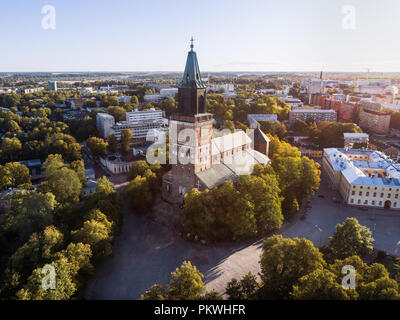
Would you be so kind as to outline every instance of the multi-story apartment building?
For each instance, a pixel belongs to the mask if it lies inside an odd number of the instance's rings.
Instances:
[[[147,111],[135,111],[127,112],[126,115],[126,121],[133,124],[138,124],[138,123],[151,121],[152,122],[156,122],[160,121],[163,117],[163,111],[161,110],[156,110],[153,108]]]
[[[310,120],[314,121],[317,123],[324,121],[331,122],[336,122],[337,120],[337,115],[336,111],[332,110],[307,109],[299,109],[297,110],[293,110],[289,112],[289,121],[292,125],[296,120],[301,120],[305,121]]]
[[[364,108],[360,113],[359,122],[359,126],[362,128],[367,129],[379,134],[385,134],[389,133],[390,121],[391,117],[390,113],[384,112],[380,112],[368,110]]]
[[[400,209],[400,165],[379,151],[360,149],[343,149],[329,148],[324,150],[322,165],[323,170],[328,176],[330,185],[334,190],[338,190],[343,199],[346,204],[357,206],[392,209]]]
[[[154,129],[167,130],[168,124],[168,119],[162,119],[159,121],[144,121],[138,122],[122,121],[117,123],[113,125],[111,129],[117,140],[120,140],[122,130],[127,129],[131,130],[132,134],[133,134],[132,139],[135,140],[146,140],[149,133],[152,138],[154,135]]]
[[[303,103],[300,99],[291,97],[292,96],[289,96],[283,99],[283,101],[292,108],[291,109],[291,110],[300,109],[304,107]]]
[[[98,131],[103,138],[107,138],[112,132],[112,128],[115,124],[115,120],[113,116],[106,113],[98,113],[96,116],[96,126]]]
[[[49,81],[48,84],[48,90],[51,91],[55,91],[59,90],[57,88],[57,81]]]

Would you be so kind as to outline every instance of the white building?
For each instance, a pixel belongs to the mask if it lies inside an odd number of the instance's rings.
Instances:
[[[80,91],[80,94],[84,95],[88,94],[92,94],[93,92],[93,87],[84,87],[86,88],[82,88]]]
[[[118,154],[111,154],[113,155],[109,155],[104,158],[101,157],[100,160],[101,164],[110,172],[113,174],[119,174],[128,173],[130,169],[135,163],[137,161],[128,161],[124,160],[122,156]]]
[[[346,98],[347,97],[343,94],[342,94],[336,93],[338,94],[332,94],[333,99],[336,101],[340,101],[345,102]]]
[[[282,99],[285,103],[291,107],[291,110],[294,110],[303,108],[303,103],[300,99],[291,97],[292,96],[287,96],[287,97]]]
[[[377,208],[396,209],[400,209],[400,165],[382,153],[378,151],[358,149],[343,149],[329,148],[324,150],[322,167],[329,178],[330,185],[334,190],[338,190],[345,203],[350,205]]]
[[[168,96],[160,94],[147,94],[149,95],[144,95],[143,99],[145,103],[146,102],[158,102],[168,98]]]
[[[173,98],[177,95],[178,91],[178,88],[162,88],[164,89],[160,89],[160,94],[165,96],[168,97],[173,97]]]
[[[250,128],[254,129],[258,127],[259,127],[259,121],[267,121],[273,123],[277,121],[277,115],[275,114],[248,114],[247,118],[249,125]]]
[[[358,79],[357,80],[357,85],[360,86],[379,86],[383,87],[390,86],[391,84],[391,79],[382,79],[376,78],[378,79],[369,78],[365,79],[362,78]]]
[[[112,132],[112,128],[115,124],[115,120],[113,116],[106,113],[98,113],[96,116],[96,127],[98,131],[103,138],[107,138]]]
[[[160,121],[163,117],[163,111],[161,110],[156,110],[153,108],[149,109],[151,110],[143,111],[135,111],[127,112],[126,115],[126,120],[131,123],[139,123],[145,121],[151,121],[155,122]]]
[[[225,84],[219,84],[214,86],[207,89],[207,91],[218,92],[222,90],[226,93],[234,92],[235,88],[234,84],[230,84],[229,83]]]
[[[307,87],[307,92],[308,94],[321,93],[324,87],[323,82],[322,80],[316,79],[317,80],[312,79],[309,83]]]
[[[304,121],[311,120],[317,123],[325,121],[328,122],[336,122],[337,120],[337,115],[336,111],[330,109],[326,110],[308,109],[299,109],[297,110],[293,110],[289,112],[289,121],[292,125],[296,120],[302,120]]]
[[[119,105],[120,104],[122,103],[127,104],[131,104],[131,96],[120,96],[116,98]]]
[[[163,118],[163,110],[158,110],[153,109],[146,111],[132,111],[126,113],[126,117],[127,121],[119,122],[111,127],[112,132],[119,141],[120,139],[122,130],[127,129],[131,130],[133,135],[133,139],[138,140],[146,140],[147,137],[152,137],[152,129],[167,130],[168,124],[168,119]]]
[[[360,93],[373,94],[382,94],[385,92],[385,88],[380,86],[358,86],[356,90],[356,91]]]

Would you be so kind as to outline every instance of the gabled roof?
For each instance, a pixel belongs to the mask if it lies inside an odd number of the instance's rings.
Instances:
[[[232,181],[236,180],[238,176],[243,175],[247,175],[252,173],[254,165],[258,163],[264,165],[268,164],[271,161],[268,157],[257,151],[252,149],[247,149],[247,150],[239,152],[232,156],[226,157],[218,163],[213,163],[212,167],[204,171],[201,171],[195,174],[204,184],[208,189],[210,189],[220,185],[226,181],[230,180]]]
[[[193,37],[192,39],[191,49],[188,53],[185,69],[181,83],[179,84],[179,88],[206,88],[206,85],[201,79],[200,71],[196,53],[193,49]]]

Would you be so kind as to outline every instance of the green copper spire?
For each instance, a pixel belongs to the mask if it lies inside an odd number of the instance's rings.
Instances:
[[[201,79],[200,71],[197,58],[196,53],[193,49],[194,48],[193,41],[194,41],[192,36],[191,41],[191,43],[190,47],[191,49],[188,53],[185,70],[183,76],[182,80],[179,86],[181,88],[206,88],[206,85]]]

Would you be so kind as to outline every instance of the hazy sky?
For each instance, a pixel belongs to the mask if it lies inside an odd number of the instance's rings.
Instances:
[[[369,68],[373,71],[400,72],[400,0],[172,0],[0,0],[0,25],[1,29],[0,52],[0,72],[9,71],[183,71],[186,56],[190,44],[189,39],[193,35],[201,71],[365,71]],[[41,12],[43,5],[53,5],[56,10],[56,30],[46,30],[41,27],[44,16]],[[344,5],[352,5],[355,9],[355,29],[343,28],[343,19],[349,14],[342,14]],[[345,26],[351,26],[351,20],[346,19]]]

